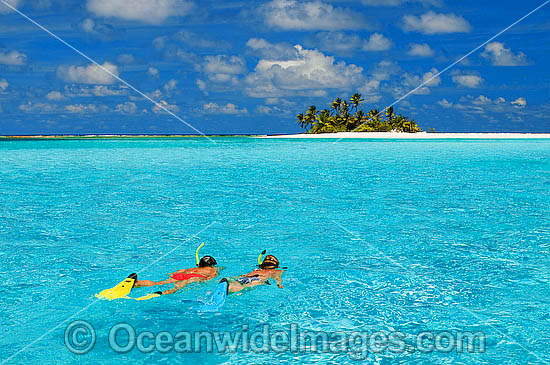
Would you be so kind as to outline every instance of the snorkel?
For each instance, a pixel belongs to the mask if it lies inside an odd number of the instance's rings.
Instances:
[[[199,261],[199,252],[202,247],[203,247],[204,243],[201,243],[197,249],[195,255],[196,262],[196,266],[200,268],[203,267],[208,267],[208,266],[212,267],[217,265],[217,264],[216,260],[212,257],[207,255],[207,256],[202,257]]]
[[[260,270],[265,269],[280,269],[285,270],[289,268],[287,267],[279,267],[279,263],[278,259],[274,256],[268,254],[262,262],[262,256],[266,254],[266,250],[263,250],[259,256],[258,257],[258,267]],[[271,266],[273,267],[266,267],[267,265]]]
[[[262,257],[266,252],[265,248],[260,254],[258,257],[258,267],[261,267],[262,263]]]
[[[196,252],[196,266],[199,267],[199,261],[200,263],[199,256],[199,252],[202,247],[203,247],[204,243],[201,243],[197,249]]]

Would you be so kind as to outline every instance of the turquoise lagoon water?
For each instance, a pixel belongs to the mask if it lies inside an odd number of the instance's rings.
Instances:
[[[301,352],[297,350],[261,353],[239,349],[235,352],[166,353],[116,352],[108,344],[109,330],[117,323],[131,324],[136,332],[225,331],[235,334],[247,324],[249,333],[261,332],[265,323],[271,324],[270,331],[288,331],[292,323],[304,331],[380,333],[398,331],[406,335],[407,352],[363,352],[365,363],[542,363],[550,361],[550,140],[495,141],[364,141],[262,140],[246,138],[216,138],[214,143],[198,139],[30,141],[0,142],[0,359],[13,363],[228,363],[234,364],[307,363],[349,363],[358,357],[354,351]],[[114,285],[135,270],[142,279],[163,279],[166,273],[194,265],[194,252],[200,241],[205,243],[201,253],[213,255],[224,268],[222,276],[234,276],[253,269],[263,248],[276,255],[288,270],[284,276],[284,289],[266,285],[239,296],[230,296],[219,314],[197,314],[182,300],[203,297],[216,286],[213,282],[149,301],[96,301],[93,294]],[[416,336],[424,331],[480,331],[486,334],[485,353],[411,351]],[[92,324],[96,334],[95,348],[83,356],[66,350],[64,336],[66,326],[76,319]],[[149,293],[151,288],[134,289],[133,297]],[[78,341],[88,338],[77,334]]]

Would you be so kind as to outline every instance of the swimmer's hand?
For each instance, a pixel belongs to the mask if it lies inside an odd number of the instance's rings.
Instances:
[[[282,289],[283,287],[283,285],[279,283],[278,285],[277,283],[277,287]]]

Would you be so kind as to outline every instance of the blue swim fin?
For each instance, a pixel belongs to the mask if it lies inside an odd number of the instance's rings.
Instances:
[[[227,279],[223,278],[218,284],[215,290],[214,290],[210,299],[202,303],[201,303],[194,307],[198,312],[215,312],[219,310],[225,303],[228,292],[229,284]]]

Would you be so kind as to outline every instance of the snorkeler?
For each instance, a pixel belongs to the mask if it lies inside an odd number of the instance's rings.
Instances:
[[[285,271],[279,268],[279,261],[274,255],[267,255],[262,262],[261,257],[265,252],[264,250],[258,259],[259,264],[257,269],[247,274],[239,276],[237,279],[232,279],[228,281],[228,293],[235,293],[245,289],[251,288],[260,285],[270,285],[269,279],[273,279],[277,284],[278,288],[283,288],[282,281],[282,275]]]
[[[197,266],[199,267],[178,270],[172,273],[168,274],[169,279],[156,282],[149,280],[136,280],[134,287],[147,287],[170,284],[174,284],[174,288],[164,291],[157,292],[154,294],[165,295],[172,294],[194,282],[207,281],[212,279],[218,275],[218,269],[214,266],[218,264],[212,256],[203,256],[200,260]]]
[[[196,251],[195,256],[197,267],[193,268],[179,270],[169,274],[169,279],[156,282],[149,280],[138,280],[136,273],[132,273],[124,280],[112,288],[104,290],[95,296],[99,298],[111,300],[122,298],[126,298],[138,300],[147,300],[163,295],[172,294],[194,282],[199,282],[211,280],[218,275],[219,268],[215,267],[217,264],[216,260],[210,256],[204,256],[199,261],[199,250],[205,244],[201,244]],[[127,297],[132,288],[141,287],[149,287],[159,285],[165,285],[168,284],[174,284],[174,288],[163,291],[159,291],[137,298]]]

